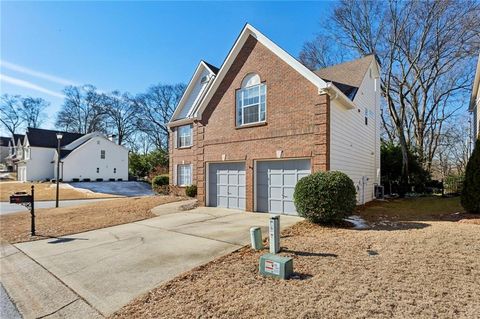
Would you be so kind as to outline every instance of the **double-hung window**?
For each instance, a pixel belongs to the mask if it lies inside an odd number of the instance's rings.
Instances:
[[[192,146],[192,126],[190,125],[186,125],[178,127],[177,136],[177,145],[179,148]]]
[[[180,164],[182,165],[178,165],[177,170],[178,178],[177,182],[179,186],[186,186],[191,185],[192,181],[191,166],[190,164]]]
[[[266,116],[266,86],[263,82],[259,84],[247,87],[237,90],[236,95],[236,104],[237,126],[240,126],[249,124],[265,122]]]

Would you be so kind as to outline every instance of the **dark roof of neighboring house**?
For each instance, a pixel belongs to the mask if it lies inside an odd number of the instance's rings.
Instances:
[[[13,136],[15,144],[16,145],[17,145],[19,140],[20,140],[20,142],[22,145],[25,137],[25,135],[21,134],[14,134]]]
[[[11,141],[12,138],[10,137],[6,137],[0,136],[0,146],[8,146],[10,141]]]
[[[209,63],[203,60],[202,60],[210,69],[215,75],[218,73],[219,69],[220,68],[216,67]]]
[[[67,150],[61,149],[60,152],[60,158],[63,159],[69,155],[72,151],[73,150]]]
[[[324,80],[333,82],[335,86],[339,89],[348,97],[352,100],[361,84],[366,73],[372,61],[376,59],[374,53],[361,58],[314,71],[314,73]]]
[[[38,147],[53,148],[57,148],[57,139],[56,134],[60,131],[49,130],[34,128],[29,127],[26,134],[29,142],[30,146]],[[84,134],[65,132],[59,132],[63,134],[61,141],[61,146],[67,145],[76,140],[84,135]]]

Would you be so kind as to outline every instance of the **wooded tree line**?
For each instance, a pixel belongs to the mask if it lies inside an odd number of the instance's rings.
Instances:
[[[0,97],[0,122],[2,125],[11,135],[19,133],[19,129],[26,127],[38,127],[42,124],[46,117],[44,112],[49,103],[41,98],[26,97],[22,97],[18,95],[11,95],[5,94]]]
[[[409,174],[408,159],[409,151],[413,152],[427,171],[431,173],[434,165],[440,165],[445,171],[445,160],[448,158],[464,169],[466,153],[465,146],[468,136],[468,126],[462,113],[468,108],[471,85],[474,76],[476,59],[480,50],[480,2],[468,0],[416,1],[394,1],[343,0],[336,4],[330,16],[322,16],[321,30],[316,38],[305,43],[299,57],[306,66],[312,69],[324,67],[355,57],[375,53],[381,65],[381,87],[385,102],[382,109],[383,140],[400,144],[402,151],[402,171],[405,179]]]
[[[185,89],[185,84],[158,84],[150,87],[143,93],[135,95],[125,92],[114,91],[109,93],[102,92],[92,85],[76,86],[69,86],[64,89],[65,100],[55,119],[55,126],[57,130],[86,134],[96,131],[116,135],[119,144],[126,145],[134,151],[145,153],[155,150],[167,151],[168,147],[168,130],[166,125],[170,118]],[[31,127],[39,127],[45,118],[45,109],[49,104],[41,98],[23,98],[19,96],[2,95],[1,100],[1,123],[11,134],[18,133],[20,128]]]

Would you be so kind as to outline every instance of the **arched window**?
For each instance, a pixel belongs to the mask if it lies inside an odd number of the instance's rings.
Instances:
[[[237,90],[236,94],[237,126],[240,126],[249,124],[266,122],[266,83],[261,83],[259,75],[254,73],[249,73],[244,78],[241,85],[241,88]]]

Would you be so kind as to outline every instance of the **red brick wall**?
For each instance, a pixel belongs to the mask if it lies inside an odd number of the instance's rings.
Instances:
[[[277,150],[282,150],[282,158],[312,158],[312,171],[329,170],[329,96],[319,95],[316,87],[255,39],[249,37],[204,112],[201,121],[194,124],[195,137],[194,146],[191,150],[171,149],[171,165],[175,165],[185,161],[196,161],[194,176],[198,189],[198,197],[200,205],[205,205],[206,162],[221,162],[224,155],[226,161],[246,161],[246,210],[252,212],[254,203],[253,175],[254,159],[275,159]],[[236,128],[236,114],[235,91],[241,87],[241,82],[247,74],[252,72],[258,74],[267,87],[266,112],[266,124],[245,128]],[[172,175],[173,166],[171,166],[170,173]]]

